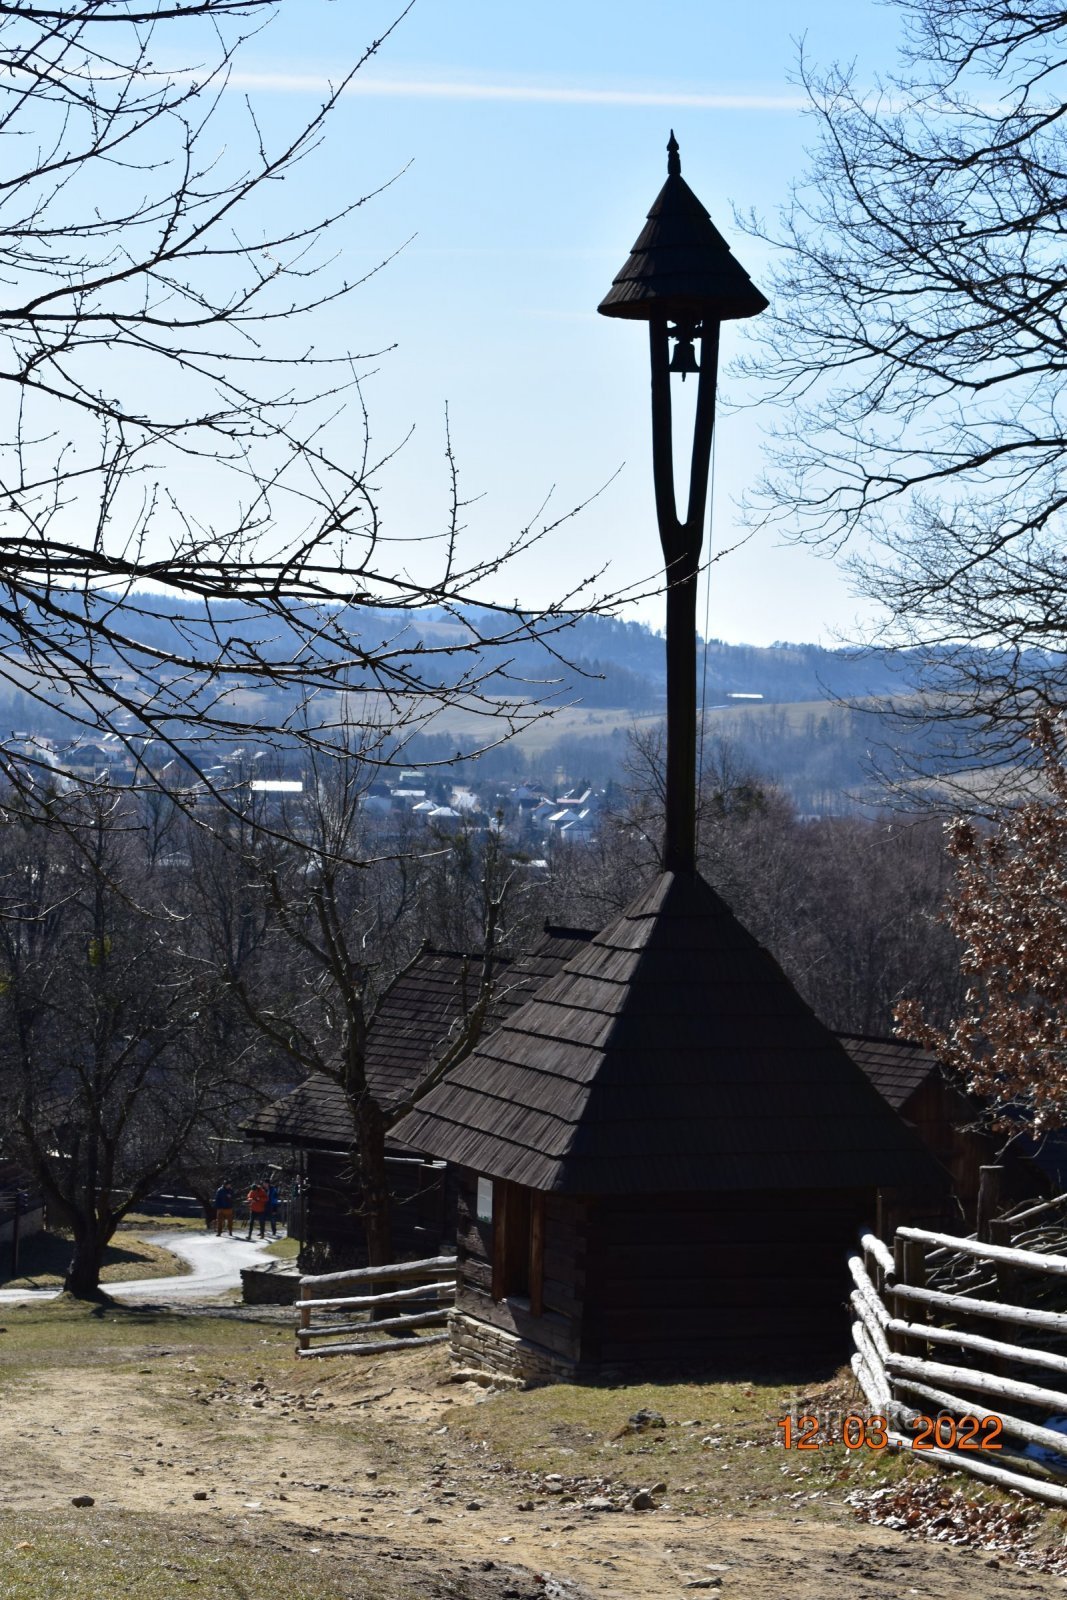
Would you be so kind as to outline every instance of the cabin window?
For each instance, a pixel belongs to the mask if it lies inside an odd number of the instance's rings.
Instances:
[[[513,1183],[496,1181],[493,1185],[493,1256],[492,1295],[495,1300],[512,1299],[528,1300],[533,1313],[540,1316],[542,1308],[544,1202],[541,1194]]]
[[[480,1176],[477,1180],[476,1203],[476,1217],[479,1222],[491,1223],[493,1219],[493,1180]]]

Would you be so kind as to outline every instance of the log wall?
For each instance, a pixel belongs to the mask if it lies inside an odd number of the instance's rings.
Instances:
[[[583,1368],[633,1370],[746,1371],[832,1368],[848,1357],[849,1339],[847,1259],[875,1201],[872,1190],[847,1191],[773,1191],[599,1199],[590,1212],[585,1314],[581,1354]]]
[[[367,1263],[366,1241],[359,1211],[360,1193],[351,1176],[353,1158],[345,1152],[307,1151],[307,1188],[305,1197],[304,1238],[300,1261],[305,1272],[361,1267]],[[420,1259],[451,1248],[455,1235],[455,1182],[451,1169],[389,1154],[386,1161],[392,1203],[393,1258],[397,1260]]]
[[[477,1174],[464,1170],[459,1174],[457,1204],[458,1287],[453,1345],[458,1357],[476,1360],[486,1341],[485,1329],[494,1329],[504,1336],[498,1343],[507,1354],[498,1369],[532,1376],[559,1375],[578,1365],[585,1286],[585,1239],[587,1212],[584,1202],[549,1194],[544,1197],[543,1271],[541,1283],[542,1313],[535,1317],[525,1297],[493,1300],[493,1225],[477,1217]],[[521,1346],[524,1342],[531,1346],[523,1362]],[[480,1325],[476,1331],[467,1325],[472,1322]]]

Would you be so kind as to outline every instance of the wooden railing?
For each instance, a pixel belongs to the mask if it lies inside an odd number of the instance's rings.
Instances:
[[[297,1356],[363,1355],[392,1350],[420,1348],[445,1341],[448,1333],[416,1334],[413,1330],[445,1324],[456,1297],[456,1257],[442,1256],[433,1258],[300,1278]],[[337,1343],[339,1336],[358,1334],[376,1337]],[[410,1287],[381,1290],[381,1284],[409,1283]],[[311,1340],[329,1336],[331,1343],[311,1346]],[[382,1333],[392,1333],[408,1329],[401,1337],[381,1338]],[[325,1314],[326,1321],[311,1321]]]
[[[1053,1418],[1067,1426],[1067,1313],[1035,1302],[1045,1299],[1067,1306],[1067,1256],[909,1228],[898,1228],[892,1252],[875,1235],[864,1235],[861,1256],[852,1257],[853,1371],[872,1412],[887,1418],[889,1444],[914,1451],[925,1459],[1067,1507],[1067,1434],[1047,1425]],[[928,1286],[929,1273],[950,1261],[971,1260],[983,1269],[973,1287],[948,1292]],[[1047,1379],[1032,1383],[1035,1369]]]

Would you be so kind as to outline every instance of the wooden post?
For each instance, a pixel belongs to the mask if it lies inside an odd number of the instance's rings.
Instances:
[[[1010,1247],[1013,1243],[1013,1224],[1008,1218],[991,1218],[989,1225],[990,1242],[996,1245]],[[1016,1275],[1015,1270],[1008,1262],[996,1261],[995,1268],[999,1298],[1011,1299],[1014,1279]]]
[[[309,1283],[301,1282],[299,1290],[300,1301],[299,1310],[299,1323],[297,1339],[297,1353],[307,1349],[310,1339],[311,1305],[313,1286]]]
[[[904,1271],[901,1281],[911,1287],[925,1288],[926,1280],[925,1250],[921,1240],[905,1240],[903,1249]],[[925,1359],[928,1354],[928,1347],[925,1341],[915,1339],[905,1340],[906,1353]],[[929,1313],[924,1307],[917,1310],[913,1307],[911,1321],[926,1321]]]
[[[885,1191],[880,1188],[876,1191],[876,1205],[875,1234],[884,1242],[888,1242],[887,1225],[887,1204]]]
[[[697,669],[696,626],[697,589],[714,425],[720,324],[709,320],[701,323],[701,351],[686,519],[678,517],[675,488],[671,406],[668,319],[662,316],[649,321],[652,395],[653,472],[659,534],[665,562],[666,599],[667,729],[665,820],[663,866],[670,872],[693,873],[696,865]]]
[[[23,1194],[17,1190],[14,1197],[13,1228],[11,1246],[11,1279],[17,1279],[19,1272],[20,1248],[20,1220],[22,1212]]]
[[[979,1242],[987,1243],[991,1241],[990,1222],[999,1209],[1000,1187],[1003,1169],[1000,1165],[991,1164],[979,1167],[979,1185],[977,1201],[976,1226],[976,1235]]]
[[[543,1193],[538,1192],[533,1196],[531,1214],[530,1260],[530,1274],[529,1295],[531,1315],[540,1317],[543,1312],[544,1246],[545,1198]]]

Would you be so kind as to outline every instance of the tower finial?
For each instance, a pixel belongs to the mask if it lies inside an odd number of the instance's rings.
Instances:
[[[672,128],[667,148],[668,154],[668,176],[680,176],[681,168],[678,144]]]

